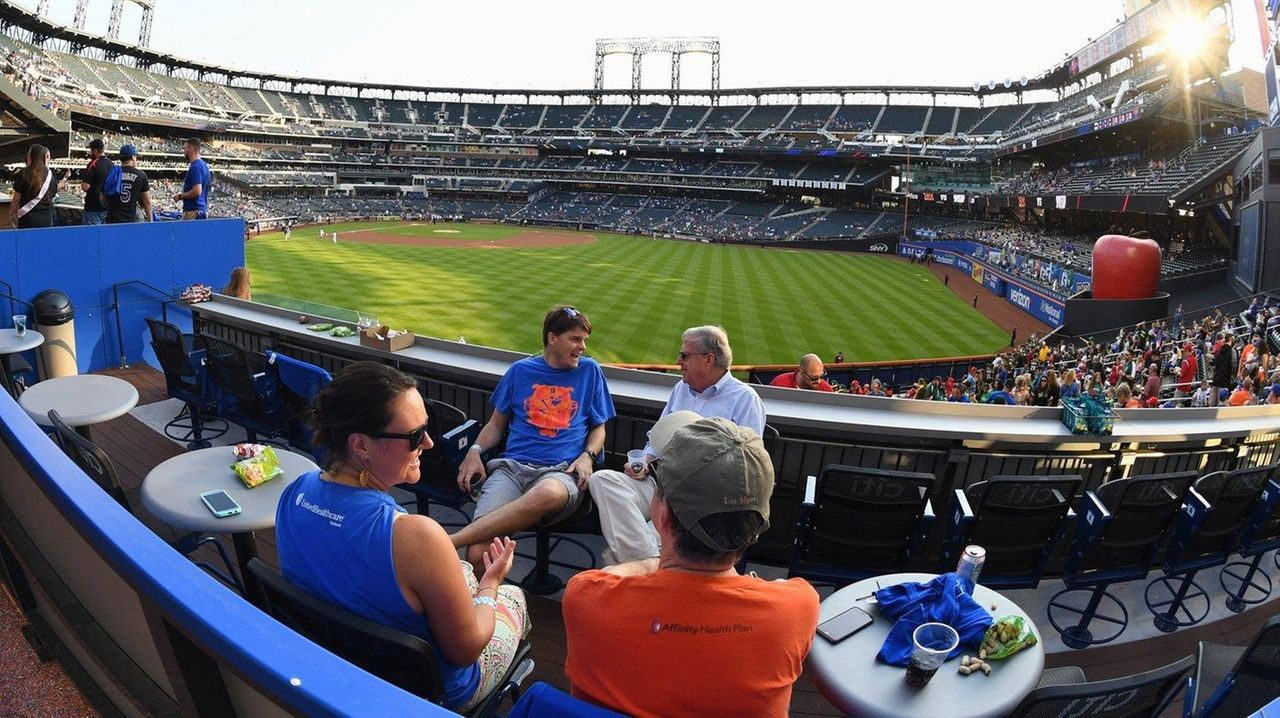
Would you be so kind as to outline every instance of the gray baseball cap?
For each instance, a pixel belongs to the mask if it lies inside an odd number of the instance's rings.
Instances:
[[[770,499],[775,483],[772,463],[760,437],[751,429],[741,427],[724,418],[703,418],[693,412],[679,411],[662,418],[649,433],[650,444],[658,456],[655,466],[654,477],[677,520],[706,546],[721,552],[738,551],[753,543],[758,536],[740,546],[723,546],[711,538],[698,524],[702,519],[713,514],[741,511],[756,511],[764,520],[761,532],[768,528]]]

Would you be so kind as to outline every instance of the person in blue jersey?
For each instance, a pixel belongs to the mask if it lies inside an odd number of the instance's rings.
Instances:
[[[172,196],[172,200],[182,202],[182,220],[207,218],[208,206],[208,194],[212,178],[208,165],[200,156],[201,141],[197,138],[185,140],[183,154],[189,165],[183,183],[183,191]]]
[[[483,553],[484,572],[477,578],[471,565],[461,561],[443,528],[428,516],[407,514],[386,491],[391,485],[420,480],[420,452],[431,447],[424,402],[413,379],[382,363],[365,361],[352,364],[317,394],[313,408],[314,442],[325,450],[325,470],[306,473],[285,489],[277,506],[275,531],[279,563],[284,578],[314,596],[374,622],[424,638],[434,649],[443,684],[443,706],[464,713],[479,703],[501,682],[529,625],[524,595],[518,587],[502,585],[514,557],[515,542],[505,537],[493,540]]]
[[[542,329],[543,353],[517,361],[507,370],[491,397],[493,411],[460,465],[457,479],[459,488],[470,493],[477,479],[482,481],[472,522],[451,536],[456,547],[467,547],[467,558],[479,569],[482,555],[491,538],[527,529],[543,520],[557,520],[571,515],[577,509],[605,441],[605,423],[616,415],[601,365],[583,354],[593,327],[585,314],[571,306],[556,306],[545,315]],[[500,457],[484,462],[483,455],[500,444],[506,434],[505,448]]]

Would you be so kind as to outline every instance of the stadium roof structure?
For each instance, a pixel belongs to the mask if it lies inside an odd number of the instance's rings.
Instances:
[[[318,78],[240,69],[192,60],[84,30],[55,23],[8,0],[0,0],[0,28],[8,29],[17,26],[29,32],[38,45],[53,39],[63,43],[74,53],[94,48],[109,60],[129,56],[139,68],[163,67],[169,71],[182,70],[193,72],[201,79],[222,77],[228,85],[237,80],[256,81],[260,88],[269,85],[286,85],[291,91],[298,87],[349,90],[358,94],[368,91],[490,97],[523,97],[528,101],[533,97],[590,98],[594,103],[605,97],[629,98],[635,95],[630,88],[606,89],[553,89],[442,87]],[[680,98],[710,98],[712,105],[727,97],[758,99],[767,96],[844,95],[915,95],[972,97],[979,101],[992,96],[1020,97],[1025,92],[1035,90],[1054,90],[1056,79],[1047,74],[1033,80],[999,83],[970,87],[934,85],[839,85],[762,87],[721,89],[647,88],[641,93],[648,97],[668,96],[674,103]]]

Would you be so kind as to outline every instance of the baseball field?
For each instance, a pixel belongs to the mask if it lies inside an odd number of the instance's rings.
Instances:
[[[504,225],[365,222],[321,228],[298,228],[287,241],[282,233],[265,233],[251,240],[245,249],[255,295],[267,293],[375,314],[382,323],[427,335],[528,352],[541,350],[540,325],[546,309],[567,302],[587,313],[595,327],[587,351],[603,362],[674,363],[682,329],[699,324],[721,324],[729,332],[737,364],[791,363],[810,350],[828,359],[841,350],[849,361],[875,361],[982,354],[1007,346],[1008,334],[948,290],[925,268],[883,256],[735,246]]]

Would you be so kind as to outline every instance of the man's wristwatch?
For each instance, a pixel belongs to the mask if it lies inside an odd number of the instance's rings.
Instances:
[[[594,452],[589,449],[585,449],[582,453],[589,456],[593,464],[595,463],[599,456],[599,452]]]
[[[468,451],[474,451],[478,454],[483,454],[484,450],[478,443],[473,443],[468,447]]]

